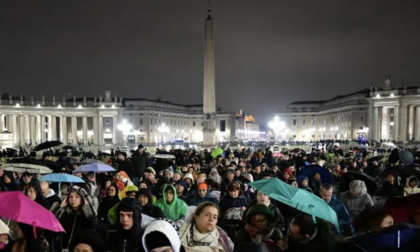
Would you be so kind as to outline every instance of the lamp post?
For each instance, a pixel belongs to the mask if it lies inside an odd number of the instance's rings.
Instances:
[[[161,126],[158,127],[158,133],[159,131],[162,135],[162,144],[164,141],[164,135],[165,133],[169,133],[169,127],[167,126],[163,123],[162,122]]]
[[[274,133],[275,141],[278,137],[278,132],[284,130],[286,126],[285,122],[280,120],[281,119],[277,116],[275,116],[273,120],[268,123],[268,127],[272,129]]]
[[[121,123],[117,125],[117,129],[122,132],[122,133],[124,140],[124,144],[126,144],[126,138],[128,134],[132,129],[133,127],[132,125],[128,123],[126,119],[123,119]]]

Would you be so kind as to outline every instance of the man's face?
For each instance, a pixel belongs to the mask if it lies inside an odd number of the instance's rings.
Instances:
[[[138,151],[141,155],[142,154],[144,150],[143,148],[139,148]]]
[[[234,178],[234,174],[232,172],[228,172],[227,175],[226,174],[228,180],[232,180]]]
[[[165,194],[166,200],[168,203],[172,203],[174,199],[174,191],[171,189],[167,189],[169,190],[165,191]]]
[[[387,176],[387,180],[389,183],[393,183],[395,179],[395,178],[392,174],[388,174]]]
[[[199,174],[197,177],[197,181],[196,179],[197,183],[198,184],[205,182],[206,178],[206,174],[202,173],[203,174]]]
[[[304,181],[303,179],[301,183],[302,185],[302,186],[306,187],[308,184],[308,182],[305,178]]]
[[[172,247],[168,246],[166,246],[162,247],[156,248],[150,251],[151,252],[173,252],[173,251]]]
[[[29,184],[31,181],[32,177],[28,175],[23,177],[22,176],[23,181],[25,184]]]
[[[301,235],[299,226],[295,225],[292,222],[290,225],[290,230],[289,235],[292,240],[297,241],[303,241],[307,240],[307,237],[305,235]]]
[[[180,174],[176,173],[175,173],[172,179],[174,182],[179,181],[181,178]]]
[[[149,199],[146,195],[142,194],[140,194],[138,198],[139,203],[143,206],[146,206],[148,204],[149,200]]]
[[[184,186],[180,185],[181,184],[177,184],[175,185],[177,193],[178,194],[182,194],[184,191]]]
[[[125,158],[124,155],[120,154],[118,155],[118,159],[122,161],[126,159]]]
[[[328,203],[329,203],[331,199],[333,194],[333,190],[331,188],[330,190],[326,189],[321,189],[320,191],[320,195],[323,200]]]
[[[147,173],[147,179],[149,180],[153,180],[155,177],[156,176],[152,173],[151,172]]]
[[[258,165],[255,169],[255,173],[258,174],[261,172],[261,167],[259,166]]]
[[[204,198],[206,196],[207,190],[205,189],[199,189],[198,192],[200,198]]]
[[[131,210],[130,212],[120,211],[120,222],[124,229],[125,230],[129,230],[133,227],[134,223],[133,218],[133,213]]]

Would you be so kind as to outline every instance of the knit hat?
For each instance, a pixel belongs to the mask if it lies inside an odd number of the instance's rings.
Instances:
[[[413,154],[410,151],[404,150],[400,152],[399,153],[399,158],[401,162],[405,165],[407,165],[411,164],[414,160]]]
[[[260,203],[256,204],[250,208],[246,216],[247,223],[250,223],[252,218],[255,214],[261,214],[266,216],[270,221],[274,221],[275,218],[274,215],[273,211],[268,208],[265,204],[258,204]]]
[[[139,146],[138,144],[138,149],[143,149],[144,147],[141,143]]]
[[[151,232],[145,236],[145,240],[147,249],[150,251],[157,248],[169,246],[170,247],[172,247],[172,245],[170,241],[164,233],[157,231],[153,231]]]
[[[72,241],[69,247],[69,251],[74,251],[74,248],[79,244],[86,244],[90,246],[94,252],[106,252],[107,250],[106,244],[102,236],[101,236],[96,232],[92,230],[88,230],[84,229],[86,230],[81,230],[77,235]]]
[[[188,188],[188,186],[186,182],[182,180],[180,180],[176,182],[176,186],[178,184],[182,186],[186,189]]]
[[[193,175],[190,173],[186,173],[184,177],[184,179],[191,179],[193,182]]]
[[[152,174],[156,175],[156,172],[153,167],[148,167],[146,170],[147,173],[154,173]]]
[[[201,189],[205,189],[207,192],[208,188],[208,185],[205,183],[200,183],[198,186],[199,191]]]

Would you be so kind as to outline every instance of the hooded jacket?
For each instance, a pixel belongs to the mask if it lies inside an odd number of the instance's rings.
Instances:
[[[414,176],[409,176],[411,177],[407,177],[406,182],[406,184],[404,188],[404,196],[408,196],[414,194],[420,193],[419,183],[418,179]],[[416,186],[412,188],[409,183],[412,179],[416,180]]]
[[[179,252],[184,251],[181,247],[181,242],[177,232],[172,225],[167,222],[168,221],[161,220],[157,220],[150,223],[145,230],[141,242],[142,240],[143,247],[145,252],[149,252],[148,247],[147,249],[148,242],[147,235],[154,231],[157,231],[165,235],[171,243],[171,247],[173,251],[174,252]]]
[[[121,211],[127,211],[129,210],[133,212],[133,226],[131,229],[127,230],[124,229],[120,222],[118,222],[117,240],[115,252],[134,252],[143,251],[142,241],[138,238],[142,236],[143,232],[141,227],[142,217],[142,208],[136,199],[129,198],[125,198],[121,200],[121,201],[118,207],[118,217]]]
[[[166,200],[166,195],[167,194],[163,193],[163,197],[158,200],[155,202],[155,206],[157,206],[161,208],[163,212],[165,218],[175,221],[183,217],[185,217],[188,207],[188,206],[184,201],[180,200],[177,196],[175,187],[171,185],[166,185],[162,188],[164,193],[167,187],[171,187],[174,193],[174,198],[172,202],[168,204]]]
[[[115,196],[111,197],[109,196],[105,196],[102,200],[99,206],[98,211],[98,218],[100,222],[106,222],[107,220],[108,213],[110,209],[120,202],[119,194],[119,190],[117,185],[113,184],[112,186],[115,188],[116,192]]]
[[[138,190],[138,191],[136,196],[137,200],[140,195],[144,195],[148,197],[148,203],[144,206],[142,206],[142,213],[151,217],[156,218],[164,218],[164,215],[162,209],[154,205],[153,204],[152,194],[150,189],[146,188],[142,188]]]
[[[220,186],[222,182],[223,181],[221,176],[219,174],[216,168],[213,168],[210,173],[209,178],[213,179],[213,181],[219,184]]]

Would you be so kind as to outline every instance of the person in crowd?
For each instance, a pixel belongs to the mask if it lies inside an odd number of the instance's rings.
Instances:
[[[45,208],[46,209],[50,209],[51,205],[49,203],[45,198],[43,195],[38,183],[36,187],[34,184],[29,184],[25,185],[24,192],[32,201],[34,201]]]
[[[189,198],[188,198],[187,194],[188,190],[188,184],[183,180],[179,180],[175,185],[176,190],[177,198],[186,202],[187,202]]]
[[[194,251],[211,252],[215,251],[224,252],[233,252],[234,245],[226,233],[220,228],[217,225],[220,214],[219,208],[213,203],[210,202],[200,203],[195,211],[194,216],[190,222],[185,224],[180,228],[179,233],[182,245],[189,251]]]
[[[142,208],[142,213],[151,217],[156,218],[164,218],[164,215],[162,210],[158,207],[153,204],[151,190],[147,188],[143,188],[139,189],[136,195],[137,201],[141,204]]]
[[[380,191],[380,194],[385,196],[392,197],[397,196],[400,190],[400,187],[396,181],[395,182],[395,177],[393,173],[388,173],[386,176],[386,181],[384,182]]]
[[[107,196],[108,192],[108,188],[112,183],[112,179],[108,177],[107,179],[106,177],[102,184],[100,192],[98,198],[99,202],[101,202],[103,198]]]
[[[330,233],[328,224],[323,220],[314,217],[305,213],[298,213],[293,219],[290,224],[289,230],[289,236],[287,242],[283,240],[280,241],[279,244],[280,251],[284,251],[315,252],[335,252],[335,248],[337,244],[336,240]]]
[[[414,194],[420,193],[419,183],[418,179],[414,176],[411,176],[406,178],[406,185],[404,188],[404,196],[408,196]]]
[[[309,179],[307,177],[303,177],[301,181],[299,187],[300,188],[307,190],[307,191],[312,193],[313,192],[309,185]]]
[[[394,224],[394,220],[393,218],[386,209],[381,208],[373,212],[367,216],[363,218],[361,222],[361,226],[358,231],[358,233],[365,233],[374,232],[382,228],[385,228],[393,225]]]
[[[142,241],[140,238],[143,234],[143,231],[141,227],[142,217],[142,207],[136,199],[130,198],[123,198],[117,208],[119,221],[118,222],[118,229],[116,235],[115,242],[115,248],[114,252],[134,252],[141,251],[143,246]]]
[[[118,171],[123,171],[129,175],[133,175],[134,172],[133,167],[133,163],[128,160],[127,159],[127,153],[125,152],[120,152],[118,155],[117,163],[118,169]]]
[[[336,212],[338,221],[340,226],[341,232],[342,233],[346,234],[350,234],[354,233],[354,230],[352,224],[352,220],[343,202],[333,195],[333,188],[331,184],[324,183],[321,187],[319,191],[319,196]]]
[[[217,170],[217,168],[212,168],[211,172],[210,173],[209,178],[213,179],[215,183],[218,183],[220,185],[222,182],[222,178],[219,174]]]
[[[190,206],[197,206],[202,203],[205,202],[211,202],[216,204],[217,205],[220,203],[215,199],[210,197],[209,188],[209,187],[205,182],[198,184],[198,192],[197,196],[188,198],[187,204]]]
[[[241,229],[238,234],[237,238],[235,242],[235,251],[239,252],[251,244],[256,244],[262,249],[269,252],[274,252],[278,250],[278,243],[282,238],[282,234],[280,230],[275,227],[275,217],[272,210],[271,210],[264,204],[256,204],[250,207],[246,215],[246,224],[245,228]]]
[[[228,189],[229,193],[222,199],[220,203],[220,207],[222,215],[226,213],[228,209],[233,208],[241,208],[244,212],[249,203],[245,196],[242,195],[242,191],[241,186],[238,182],[235,181],[230,183]]]
[[[112,184],[107,187],[108,188],[106,196],[103,198],[99,206],[98,211],[98,219],[100,223],[107,223],[107,218],[109,210],[113,207],[120,202],[118,187],[117,185],[113,184]]]
[[[79,233],[75,235],[75,237],[70,245],[69,250],[69,252],[107,252],[107,248],[106,243],[104,239],[100,234],[93,230],[84,230]]]
[[[148,225],[145,230],[141,240],[143,245],[144,252],[185,252],[185,250],[181,243],[180,239],[177,232],[171,224],[164,220],[155,220]]]
[[[40,186],[42,193],[44,197],[47,201],[50,207],[51,206],[56,202],[59,203],[61,203],[61,199],[55,194],[54,190],[50,188],[48,182],[44,181],[40,181]]]
[[[175,221],[185,217],[187,211],[188,205],[177,197],[176,190],[172,185],[165,185],[163,188],[163,197],[159,199],[155,202],[155,206],[160,207],[162,210],[165,218]]]
[[[15,177],[12,171],[4,171],[3,177],[2,186],[3,191],[19,191],[21,190],[20,186],[16,183],[15,178]]]
[[[69,195],[65,197],[61,204],[56,203],[51,207],[50,211],[54,213],[58,220],[59,220],[65,231],[65,233],[60,233],[60,239],[59,245],[61,249],[68,249],[70,242],[71,244],[72,234],[77,233],[85,229],[93,229],[97,226],[96,213],[91,201],[89,194],[83,189],[78,186],[74,185],[69,188]]]
[[[316,172],[313,176],[311,181],[310,186],[314,194],[319,194],[322,183],[322,181],[320,173]]]
[[[18,223],[19,227],[17,237],[8,247],[11,247],[10,252],[47,252],[50,250],[50,246],[47,241],[43,237],[43,229],[35,228],[31,225],[26,224],[22,223]]]
[[[230,169],[229,168],[226,172],[225,178],[223,180],[221,186],[221,198],[223,198],[227,195],[229,191],[228,186],[229,188],[230,183],[234,181],[234,170]]]
[[[246,222],[246,215],[248,210],[253,206],[257,204],[263,204],[267,206],[273,213],[275,220],[275,227],[280,230],[283,231],[285,228],[285,221],[283,216],[274,203],[273,205],[273,203],[269,197],[260,191],[257,191],[256,195],[256,199],[250,202],[251,203],[247,206],[247,210],[244,213],[244,222]]]
[[[98,198],[100,191],[100,189],[96,183],[96,179],[95,174],[94,172],[89,172],[88,174],[87,172],[86,183],[86,187],[87,191],[91,197],[92,203],[96,211],[97,211],[99,206],[99,202]]]
[[[149,167],[149,159],[148,155],[144,150],[144,148],[142,144],[138,145],[137,151],[131,155],[131,158],[133,170],[133,174],[134,178],[133,179],[133,184],[138,185],[140,178],[144,176],[144,173],[147,167]]]
[[[361,212],[367,208],[371,207],[374,205],[373,201],[371,197],[367,192],[366,186],[364,182],[360,180],[355,180],[350,183],[350,191],[345,192],[341,195],[341,199],[345,206],[353,221]]]

